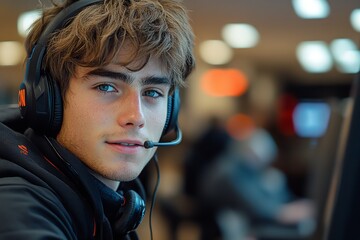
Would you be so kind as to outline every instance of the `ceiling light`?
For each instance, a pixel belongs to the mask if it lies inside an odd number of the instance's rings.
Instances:
[[[208,40],[203,42],[202,42],[199,47],[199,52],[202,59],[207,63],[213,65],[222,65],[227,63],[230,62],[233,56],[233,52],[232,50],[227,44],[220,40]]]
[[[352,26],[356,31],[360,32],[360,9],[357,9],[353,10],[350,16],[350,21]]]
[[[26,37],[26,36],[31,28],[31,26],[37,19],[41,17],[41,11],[39,10],[31,10],[33,11],[28,11],[23,13],[18,17],[17,26],[18,32],[22,37]]]
[[[16,65],[21,63],[25,55],[25,51],[22,44],[18,42],[14,41],[3,41],[5,42],[0,42],[0,65],[3,66],[9,66]]]
[[[325,18],[329,15],[330,11],[329,3],[325,0],[292,0],[292,4],[296,14],[301,18],[309,19],[320,18]]]
[[[359,71],[360,63],[360,53],[355,43],[350,39],[344,39],[336,39],[331,42],[330,47],[330,48],[335,60],[337,68],[342,72],[345,73],[356,73]]]
[[[329,71],[332,67],[333,62],[332,61],[331,54],[326,43],[321,41],[306,41],[308,42],[303,42],[298,45],[296,51],[297,56],[298,60],[305,71],[312,73],[321,73]]]
[[[234,48],[249,48],[253,47],[258,43],[259,39],[259,34],[255,27],[251,25],[247,24],[227,24],[223,27],[222,32],[222,36],[226,43],[230,46]]]

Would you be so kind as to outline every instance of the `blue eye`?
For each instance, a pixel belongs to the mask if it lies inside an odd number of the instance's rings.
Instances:
[[[163,96],[162,94],[155,90],[148,90],[144,92],[144,95],[148,97],[155,98],[157,98]]]
[[[116,92],[116,89],[112,86],[108,84],[100,84],[102,85],[98,85],[97,88],[99,90],[103,92]]]

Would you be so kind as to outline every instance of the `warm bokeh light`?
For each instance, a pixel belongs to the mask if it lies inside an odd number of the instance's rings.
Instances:
[[[227,120],[226,124],[226,128],[229,134],[234,138],[240,140],[247,139],[245,138],[249,137],[256,127],[254,122],[252,118],[251,117],[247,115],[242,113],[239,113],[232,116]]]
[[[199,47],[199,52],[200,56],[204,62],[205,62],[212,65],[222,65],[226,64],[230,62],[233,56],[233,50],[224,42],[220,40],[208,40],[203,42],[202,42]]]
[[[230,46],[234,48],[249,48],[253,47],[258,44],[259,38],[259,33],[255,27],[249,24],[241,23],[234,24],[225,24],[222,30],[222,36],[226,43]]]
[[[230,96],[239,96],[243,94],[248,88],[248,81],[246,75],[242,71],[235,69],[211,69],[203,74],[201,78],[201,87],[203,91],[209,95],[219,97]]]
[[[22,44],[16,41],[3,41],[5,42],[0,42],[0,66],[12,66],[20,64],[23,60],[25,55],[25,50]]]

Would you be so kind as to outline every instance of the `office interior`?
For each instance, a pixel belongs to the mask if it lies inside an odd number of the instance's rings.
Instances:
[[[339,175],[343,174],[341,166],[342,156],[340,151],[346,142],[346,122],[351,118],[360,63],[360,2],[356,0],[299,0],[311,8],[310,13],[301,15],[301,9],[306,7],[294,0],[269,1],[265,0],[185,0],[184,3],[188,10],[195,36],[196,68],[188,79],[188,85],[181,90],[181,109],[179,115],[179,125],[183,134],[182,143],[176,146],[158,148],[160,182],[150,221],[149,208],[139,231],[141,239],[150,239],[150,222],[155,240],[194,240],[201,239],[202,225],[192,212],[201,207],[193,204],[184,192],[185,160],[197,140],[211,125],[215,118],[236,142],[242,140],[246,132],[255,129],[265,129],[278,148],[271,166],[281,171],[284,175],[290,191],[297,197],[311,199],[315,207],[314,221],[308,227],[305,234],[288,237],[280,234],[282,230],[269,231],[268,239],[325,239],[328,232],[339,182]],[[0,104],[17,104],[17,89],[23,79],[25,54],[23,49],[24,35],[18,31],[18,20],[22,14],[39,8],[39,0],[1,0],[0,6]],[[146,168],[146,187],[151,195],[157,179],[155,166],[151,162]],[[256,232],[248,235],[241,232],[232,239],[262,239]],[[231,27],[246,27],[230,34],[235,40],[228,39],[226,34]],[[217,239],[230,239],[222,232]],[[220,231],[226,231],[231,224],[222,227]],[[243,224],[233,227],[239,230]],[[322,13],[320,4],[325,4]],[[18,54],[12,47],[20,49]],[[45,6],[50,2],[43,0]],[[300,59],[301,55],[309,58]],[[150,195],[148,201],[151,206]]]

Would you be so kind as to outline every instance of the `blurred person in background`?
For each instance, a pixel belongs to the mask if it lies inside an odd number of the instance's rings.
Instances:
[[[216,116],[212,116],[206,124],[206,126],[202,132],[189,144],[188,149],[185,153],[183,161],[183,174],[182,187],[181,191],[173,196],[167,197],[160,199],[160,205],[162,213],[165,217],[169,225],[171,237],[174,240],[179,238],[179,231],[183,223],[191,222],[200,227],[201,234],[206,234],[201,236],[201,239],[211,239],[220,234],[214,220],[213,212],[202,207],[203,203],[199,201],[200,199],[198,194],[200,181],[204,172],[207,168],[226,148],[230,140],[230,136],[228,135],[221,119]]]
[[[198,185],[199,179],[202,179],[203,172],[215,159],[219,157],[229,143],[231,139],[226,130],[223,126],[222,120],[215,116],[212,116],[209,121],[209,125],[191,145],[190,149],[186,154],[184,162],[184,191],[186,195],[192,197],[196,197],[198,189]]]
[[[221,239],[297,239],[302,236],[308,236],[314,228],[314,209],[312,201],[308,199],[299,199],[292,194],[286,183],[286,176],[279,170],[273,167],[272,164],[276,158],[278,149],[274,139],[265,129],[255,128],[246,138],[239,140],[232,139],[227,145],[226,149],[211,163],[204,169],[201,181],[197,189],[202,204],[215,213],[215,221],[220,229]]]
[[[207,170],[225,150],[231,139],[227,132],[221,119],[215,116],[210,118],[209,125],[192,144],[185,158],[184,165],[184,195],[192,202],[194,210],[193,214],[195,215],[194,219],[200,224],[201,234],[201,239],[208,240],[220,235],[218,226],[215,221],[215,212],[208,208],[204,208],[203,202],[199,195],[201,193],[202,181]]]

